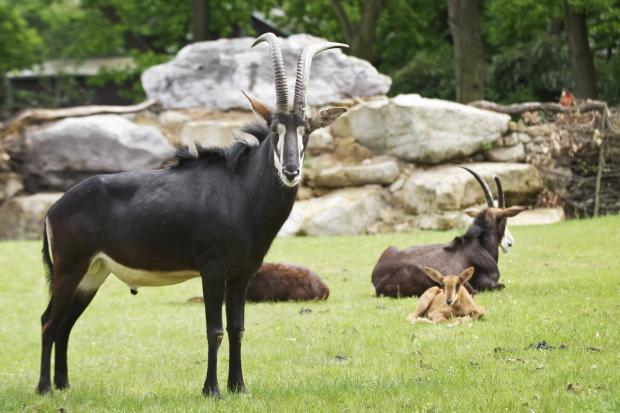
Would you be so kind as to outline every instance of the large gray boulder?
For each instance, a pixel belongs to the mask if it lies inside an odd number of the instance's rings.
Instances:
[[[63,190],[89,176],[102,173],[158,168],[165,161],[174,156],[174,149],[160,131],[152,126],[138,125],[120,116],[114,115],[98,115],[78,118],[67,118],[39,128],[32,128],[26,131],[23,141],[19,149],[22,162],[21,171],[25,178],[26,186],[29,191],[34,192],[40,188]]]
[[[39,239],[42,235],[44,218],[47,211],[62,195],[62,193],[40,193],[35,195],[23,196],[19,196],[11,199],[0,205],[0,240],[17,239]]]
[[[415,94],[397,96],[392,99],[385,99],[374,100],[355,106],[337,120],[332,127],[332,134],[336,137],[353,137],[361,144],[369,148],[378,154],[389,154],[405,160],[424,163],[440,163],[451,159],[467,157],[481,150],[502,136],[508,129],[509,116],[479,109],[469,106],[442,100],[424,98]]]
[[[379,186],[371,185],[359,188],[351,188],[334,191],[325,196],[296,202],[290,215],[279,233],[280,236],[303,235],[312,235],[316,236],[329,235],[350,235],[366,233],[369,227],[377,221],[381,210],[387,206],[385,200],[386,192]]]
[[[251,48],[254,38],[237,38],[195,43],[184,47],[171,62],[149,68],[142,75],[142,85],[149,98],[157,99],[165,108],[180,108],[207,107],[225,110],[236,108],[248,109],[249,105],[241,90],[271,105],[275,104],[274,76],[269,48],[265,43]],[[391,78],[381,74],[368,62],[345,54],[340,50],[329,50],[318,55],[313,62],[307,99],[308,105],[324,105],[353,97],[385,95],[391,86]],[[305,46],[326,40],[300,33],[280,41],[291,93],[294,86],[295,72],[298,55]]]
[[[426,169],[414,170],[401,189],[395,195],[406,211],[413,214],[423,214],[459,210],[484,202],[484,195],[480,186],[468,172],[456,166],[439,166]],[[537,168],[529,164],[513,163],[477,163],[467,165],[481,176],[488,183],[496,198],[496,191],[492,176],[496,175],[500,177],[507,200],[508,205],[521,202],[527,205],[543,188],[543,184]]]

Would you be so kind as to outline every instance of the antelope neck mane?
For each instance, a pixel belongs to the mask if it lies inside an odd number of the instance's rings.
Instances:
[[[234,172],[252,150],[258,147],[236,137],[235,142],[227,148],[197,146],[197,155],[192,153],[186,148],[182,148],[176,151],[175,158],[177,163],[171,168],[182,168],[199,162],[220,163],[224,163],[229,171]],[[251,123],[242,127],[241,131],[247,134],[254,136],[258,141],[259,145],[266,139],[269,134],[269,130],[266,124],[260,123]]]

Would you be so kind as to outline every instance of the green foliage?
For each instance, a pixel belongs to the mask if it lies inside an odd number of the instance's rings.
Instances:
[[[113,84],[119,87],[119,97],[132,102],[139,102],[145,99],[145,93],[141,85],[140,78],[143,71],[152,66],[164,63],[170,59],[170,55],[165,55],[149,52],[145,53],[132,53],[134,59],[135,67],[131,69],[115,70],[101,69],[97,75],[87,79],[87,85],[93,87],[102,87],[106,85]]]
[[[28,26],[26,21],[18,10],[12,7],[4,0],[0,0],[0,74],[13,69],[18,69],[30,66],[39,60],[39,54],[41,50],[42,42],[40,37],[36,31]]]
[[[89,87],[74,77],[61,74],[54,78],[46,77],[40,79],[39,84],[40,89],[36,91],[26,90],[22,90],[12,91],[9,103],[5,109],[10,112],[14,112],[31,107],[61,107],[74,106],[91,103],[96,91]]]
[[[393,83],[390,93],[394,95],[402,93],[417,93],[425,96],[429,96],[443,99],[454,100],[455,96],[454,77],[454,71],[452,67],[452,50],[447,44],[441,46],[435,51],[422,50],[413,56],[406,65],[392,74]]]
[[[0,331],[2,378],[0,389],[0,412],[297,412],[524,412],[616,412],[620,410],[620,374],[617,367],[620,344],[619,316],[620,216],[591,220],[577,220],[554,225],[510,228],[517,242],[510,254],[500,256],[501,281],[508,286],[502,291],[481,293],[476,298],[488,313],[470,326],[410,325],[405,319],[415,308],[416,298],[396,299],[374,297],[370,276],[371,268],[387,245],[407,246],[448,241],[456,231],[345,237],[301,237],[276,240],[266,261],[299,263],[316,271],[330,287],[330,298],[323,302],[247,304],[243,352],[244,372],[249,395],[232,395],[225,391],[228,354],[227,337],[221,345],[218,372],[224,398],[215,401],[200,394],[206,371],[207,348],[203,305],[186,302],[189,298],[203,293],[198,279],[163,288],[142,288],[136,297],[114,275],[108,278],[73,330],[69,346],[69,372],[72,388],[43,397],[36,395],[41,330],[39,318],[49,300],[40,259],[41,242],[0,242],[0,292],[4,310]],[[529,347],[545,340],[554,350],[537,350]]]
[[[488,68],[487,84],[486,99],[507,103],[540,100],[547,101],[554,101],[558,99],[562,90],[571,88],[570,72],[567,47],[564,39],[558,36],[541,35],[539,38],[526,42],[516,44],[511,48],[507,48],[494,55]]]
[[[139,73],[150,61],[157,62],[176,53],[191,40],[192,2],[188,0],[180,2],[165,0],[0,0],[0,71],[26,67],[38,61],[57,58],[83,58],[113,56],[133,56],[138,63],[138,69],[125,72],[103,73],[88,83],[100,86],[105,79],[123,86],[123,96],[136,100],[143,96],[139,82]],[[523,100],[556,100],[562,88],[572,88],[564,24],[564,0],[485,0],[481,5],[481,19],[485,58],[487,66],[486,98],[508,103]],[[434,0],[387,0],[375,29],[372,63],[394,79],[392,93],[420,93],[428,97],[454,98],[454,80],[451,38],[447,21],[447,4]],[[262,11],[284,31],[309,33],[336,41],[347,42],[347,37],[338,20],[331,0],[259,0],[211,1],[207,29],[212,37],[254,35],[251,25],[252,11]],[[620,47],[620,5],[617,0],[570,0],[570,4],[586,12],[590,43],[593,47],[601,97],[615,104],[619,103],[620,78],[618,74]],[[364,0],[340,0],[351,23],[359,24]]]

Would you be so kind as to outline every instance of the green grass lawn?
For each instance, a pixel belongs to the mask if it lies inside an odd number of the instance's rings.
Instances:
[[[588,221],[573,221],[551,226],[511,228],[517,244],[511,253],[500,257],[504,291],[480,294],[477,299],[487,311],[484,321],[453,327],[442,325],[411,325],[404,319],[415,308],[415,299],[374,298],[369,272],[386,245],[404,246],[450,240],[454,232],[418,232],[411,234],[350,237],[277,239],[267,260],[303,264],[317,271],[330,286],[331,294],[327,302],[271,304],[249,304],[246,308],[246,329],[243,354],[245,379],[250,393],[242,396],[223,393],[223,400],[206,399],[200,394],[206,371],[206,343],[203,305],[185,302],[202,291],[198,280],[164,288],[142,288],[136,297],[113,276],[108,279],[74,329],[69,351],[70,390],[42,397],[33,393],[38,377],[40,342],[39,316],[48,302],[38,242],[0,242],[0,412],[52,412],[63,408],[65,412],[157,411],[166,412],[232,411],[490,411],[564,411],[620,411],[620,216]],[[225,390],[228,352],[226,338],[220,351],[220,386]],[[552,350],[536,350],[527,347],[543,340],[556,347]]]

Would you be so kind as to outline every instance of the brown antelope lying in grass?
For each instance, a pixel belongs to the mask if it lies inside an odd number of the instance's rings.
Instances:
[[[298,301],[321,300],[326,300],[329,296],[329,288],[317,274],[311,270],[303,266],[288,264],[263,263],[258,271],[250,279],[247,292],[247,300],[253,302]],[[188,300],[191,302],[203,302],[203,297],[193,297]]]
[[[435,269],[425,266],[424,271],[427,276],[442,286],[441,288],[434,286],[425,291],[419,300],[415,312],[409,315],[408,318],[412,323],[435,323],[448,321],[452,318],[455,323],[459,323],[473,319],[477,319],[483,316],[485,312],[484,309],[477,304],[474,299],[463,285],[471,278],[474,272],[474,267],[469,267],[463,271],[459,276],[453,275],[447,275],[445,276]]]
[[[500,289],[505,286],[499,282],[500,274],[498,263],[498,250],[505,237],[508,217],[513,217],[527,208],[519,206],[506,207],[505,198],[500,179],[495,177],[498,193],[499,206],[495,207],[493,196],[490,189],[483,179],[474,171],[466,167],[461,167],[474,176],[482,188],[488,205],[483,210],[470,209],[465,212],[475,219],[464,235],[454,238],[450,243],[415,246],[400,250],[392,246],[388,247],[382,254],[374,268],[371,277],[377,296],[403,297],[420,296],[431,287],[437,284],[424,274],[424,266],[433,267],[444,273],[455,273],[471,266],[475,268],[475,274],[465,286],[471,292]],[[512,237],[507,241],[512,244]]]

